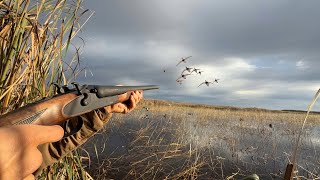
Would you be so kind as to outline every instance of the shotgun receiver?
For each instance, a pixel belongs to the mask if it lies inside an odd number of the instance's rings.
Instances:
[[[131,94],[131,91],[140,90],[146,90],[159,89],[159,86],[154,85],[142,86],[112,86],[90,85],[86,85],[80,86],[76,83],[72,83],[75,88],[70,88],[66,86],[61,87],[56,84],[55,85],[57,89],[57,94],[51,97],[32,103],[1,116],[0,117],[0,127],[21,124],[53,125],[57,124],[61,124],[71,118],[84,114],[93,110],[128,100]],[[125,93],[125,96],[121,95]]]

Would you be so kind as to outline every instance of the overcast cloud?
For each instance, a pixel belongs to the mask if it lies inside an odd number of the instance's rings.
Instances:
[[[88,21],[80,35],[85,41],[85,46],[82,54],[83,66],[87,66],[87,70],[78,77],[81,83],[141,85],[146,84],[156,84],[161,86],[160,90],[145,93],[145,97],[206,104],[239,106],[244,107],[258,107],[274,109],[298,109],[305,110],[316,92],[320,87],[320,20],[320,1],[270,0],[266,1],[240,0],[236,1],[192,0],[188,1],[178,0],[172,1],[168,0],[158,1],[137,0],[133,1],[90,0],[83,4],[85,8],[95,11],[95,15]],[[199,68],[204,71],[201,75],[190,76],[181,85],[175,82],[181,72],[186,66]],[[212,86],[197,86],[205,80],[211,81],[215,78],[221,79],[219,83]],[[187,64],[176,65],[182,58],[192,55]],[[318,104],[314,110],[320,110]]]

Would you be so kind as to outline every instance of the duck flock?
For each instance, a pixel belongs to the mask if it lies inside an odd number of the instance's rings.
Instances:
[[[200,69],[199,68],[185,67],[185,69],[183,69],[180,75],[176,80],[177,83],[181,84],[186,80],[188,76],[195,75],[200,75],[205,71],[203,71]],[[209,86],[211,84],[218,83],[219,79],[216,79],[216,78],[212,81],[208,81],[206,80],[198,85],[199,88],[201,85],[205,85]],[[193,56],[190,56],[182,58],[181,59],[176,66],[182,66],[179,64],[187,64],[187,59],[191,58]]]

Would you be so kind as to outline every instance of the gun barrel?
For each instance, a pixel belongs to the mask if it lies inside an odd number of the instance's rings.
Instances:
[[[118,95],[128,92],[129,91],[142,90],[146,91],[145,90],[159,89],[159,87],[158,85],[154,85],[138,86],[104,86],[94,85],[93,87],[96,91],[97,96],[100,98],[111,96]]]
[[[15,110],[9,113],[0,116],[0,127],[4,126],[8,126],[18,124],[32,124],[47,125],[60,124],[66,120],[71,118],[91,111],[100,108],[114,104],[119,102],[123,102],[129,99],[130,95],[130,91],[141,90],[146,90],[159,89],[159,86],[155,85],[139,86],[110,86],[90,85],[86,86],[89,90],[91,92],[85,95],[79,94],[75,91],[73,91],[50,98],[36,102]],[[87,99],[90,105],[83,105],[81,100]],[[126,93],[126,96],[121,95]]]

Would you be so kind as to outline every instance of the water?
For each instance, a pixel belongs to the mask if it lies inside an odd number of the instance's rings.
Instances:
[[[294,123],[272,119],[265,119],[258,122],[253,119],[208,119],[199,121],[198,114],[188,113],[181,117],[175,115],[176,112],[166,112],[166,114],[141,110],[137,110],[125,116],[115,116],[103,132],[91,139],[84,147],[90,153],[91,163],[89,170],[97,178],[105,177],[119,179],[129,179],[136,178],[147,179],[154,178],[158,179],[171,178],[225,179],[235,173],[239,173],[234,177],[238,179],[246,175],[256,173],[263,179],[283,179],[285,168],[291,157],[300,127]],[[318,152],[320,144],[320,127],[307,125],[301,139],[301,146],[298,161],[300,175],[311,179],[317,177],[320,170],[320,156]]]

